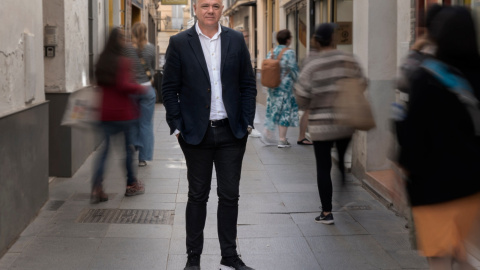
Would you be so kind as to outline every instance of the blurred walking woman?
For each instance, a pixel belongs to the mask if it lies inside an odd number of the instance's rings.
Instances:
[[[479,228],[477,223],[480,212],[480,120],[479,113],[480,83],[480,58],[473,19],[469,11],[462,7],[446,7],[435,17],[430,35],[437,47],[436,58],[423,61],[421,69],[414,73],[410,81],[411,89],[406,126],[405,140],[401,150],[400,161],[409,175],[407,187],[417,234],[417,244],[422,255],[428,257],[431,269],[452,269],[453,262],[459,263],[459,269],[474,269],[468,264],[465,243],[473,230],[478,232]]]
[[[337,125],[333,116],[333,103],[338,92],[336,85],[337,81],[344,78],[364,78],[359,65],[353,56],[336,49],[334,37],[335,26],[331,24],[321,24],[316,29],[314,34],[315,46],[319,53],[311,58],[301,71],[298,82],[295,87],[298,106],[302,109],[310,110],[308,127],[310,135],[313,141],[316,161],[317,181],[322,208],[320,215],[315,218],[315,222],[326,224],[333,224],[334,220],[332,212],[332,198],[333,190],[331,176],[332,161],[331,154],[331,149],[334,143],[338,151],[339,160],[338,164],[342,177],[342,182],[345,181],[344,155],[350,142],[354,129],[348,126]]]
[[[138,117],[138,110],[130,97],[131,94],[140,94],[145,92],[143,86],[130,82],[133,80],[130,70],[131,65],[129,60],[122,56],[124,40],[123,30],[119,28],[114,28],[111,32],[104,51],[101,54],[97,63],[95,72],[98,84],[102,90],[101,109],[100,114],[101,126],[105,139],[105,145],[103,150],[98,157],[96,161],[96,165],[92,181],[91,203],[96,203],[109,200],[102,186],[103,181],[104,169],[109,149],[110,137],[115,134],[119,133],[123,133],[125,140],[127,181],[126,196],[130,196],[144,193],[144,189],[143,184],[136,179],[134,171],[132,167],[132,160],[133,150],[131,144],[130,128],[136,121]]]
[[[294,51],[288,48],[291,42],[292,37],[290,31],[286,29],[277,32],[277,40],[279,45],[273,49],[273,53],[275,60],[283,50],[285,50],[280,61],[281,71],[281,83],[277,88],[268,88],[268,93],[265,124],[267,131],[267,139],[271,139],[276,128],[278,125],[279,137],[278,147],[283,148],[291,146],[286,137],[288,127],[295,127],[299,125],[298,109],[293,92],[293,86],[298,76],[298,68]],[[272,57],[272,52],[268,52],[267,58]]]
[[[147,42],[147,27],[144,23],[138,22],[132,26],[132,44],[126,48],[126,54],[131,60],[133,64],[133,71],[136,82],[148,88],[146,94],[135,96],[137,102],[140,109],[140,116],[139,120],[132,130],[134,147],[139,150],[139,167],[147,166],[146,160],[153,160],[154,139],[153,122],[153,116],[155,107],[156,95],[155,90],[152,85],[155,66],[155,46]]]

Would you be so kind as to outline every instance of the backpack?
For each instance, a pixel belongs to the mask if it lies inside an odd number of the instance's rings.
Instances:
[[[459,100],[465,107],[470,115],[476,136],[480,136],[480,115],[479,100],[475,97],[473,89],[469,83],[458,70],[453,70],[447,65],[434,59],[428,59],[423,62],[422,67],[423,68],[432,75],[449,91],[455,94]]]
[[[274,88],[278,87],[281,83],[281,68],[280,63],[283,53],[289,48],[284,48],[280,53],[276,59],[274,59],[274,54],[272,48],[270,58],[266,59],[262,62],[261,77],[261,84],[266,87],[270,88]]]

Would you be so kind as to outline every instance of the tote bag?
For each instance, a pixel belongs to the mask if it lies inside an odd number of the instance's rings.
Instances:
[[[346,79],[341,79],[336,83],[338,91],[337,97],[334,102],[334,106],[335,122],[340,125],[350,126],[358,130],[367,131],[375,127],[375,123],[369,102],[367,100],[364,94],[366,87],[363,79],[355,78],[344,78]]]
[[[69,98],[67,106],[62,119],[61,125],[74,127],[79,128],[93,128],[99,121],[100,92],[100,90],[96,87],[86,87],[72,93]]]

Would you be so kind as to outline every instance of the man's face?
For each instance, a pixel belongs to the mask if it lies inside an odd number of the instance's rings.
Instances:
[[[197,0],[197,4],[194,4],[195,13],[197,17],[198,21],[200,27],[205,28],[209,28],[218,27],[218,23],[219,21],[224,7],[221,0]]]

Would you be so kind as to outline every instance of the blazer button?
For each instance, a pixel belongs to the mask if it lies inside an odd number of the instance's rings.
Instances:
[[[204,106],[208,109],[210,108],[210,105],[208,105]]]
[[[210,92],[211,91],[209,87],[207,90],[207,92]]]

